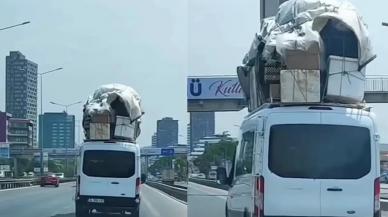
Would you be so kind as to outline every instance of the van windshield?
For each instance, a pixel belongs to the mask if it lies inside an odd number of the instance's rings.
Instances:
[[[371,152],[370,133],[368,129],[362,127],[334,125],[287,124],[285,125],[273,125],[270,130],[269,153],[269,169],[274,173],[281,177],[292,178],[326,179],[358,179],[368,174],[371,168]]]
[[[132,152],[115,151],[99,150],[88,150],[84,152],[83,173],[88,176],[99,177],[125,178],[133,176],[135,172],[135,154]]]

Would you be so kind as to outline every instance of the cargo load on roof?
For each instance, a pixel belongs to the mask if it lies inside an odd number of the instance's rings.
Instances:
[[[141,118],[144,112],[141,106],[141,99],[138,93],[132,88],[128,86],[120,84],[108,84],[100,87],[90,96],[84,106],[83,113],[83,124],[86,140],[126,140],[134,143],[140,134],[140,128]]]
[[[243,65],[237,69],[240,80],[248,78],[255,79],[256,94],[259,105],[268,102],[301,103],[316,103],[319,95],[319,103],[326,102],[352,104],[362,103],[364,96],[365,74],[365,67],[376,57],[373,52],[367,28],[355,7],[349,1],[323,0],[289,0],[280,5],[276,16],[267,18],[262,21],[260,31],[255,36],[250,49],[243,59]],[[247,87],[241,87],[246,91],[252,89]],[[250,93],[246,93],[247,98],[252,97]],[[252,73],[255,76],[247,76]],[[312,84],[316,85],[313,89]]]

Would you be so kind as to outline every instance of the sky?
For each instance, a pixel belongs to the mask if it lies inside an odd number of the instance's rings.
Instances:
[[[28,1],[1,0],[0,5],[0,28],[29,20],[31,24],[7,30],[0,31],[0,110],[5,111],[5,69],[5,57],[12,50],[19,50],[29,59],[39,64],[39,72],[44,72],[61,66],[65,69],[45,76],[43,84],[43,107],[45,112],[61,111],[61,107],[50,105],[50,101],[66,104],[86,99],[100,85],[110,83],[121,83],[131,86],[139,92],[146,113],[143,118],[142,133],[139,139],[139,144],[147,146],[151,144],[151,136],[156,130],[156,121],[167,116],[179,120],[179,143],[186,143],[186,125],[188,121],[188,114],[186,110],[186,76],[191,75],[235,75],[236,66],[240,65],[243,57],[249,48],[255,33],[259,28],[259,0],[253,0],[117,0],[113,1],[99,0],[78,0],[55,1],[50,0]],[[385,41],[388,29],[381,26],[382,21],[388,21],[388,15],[385,10],[388,6],[388,2],[380,0],[371,2],[359,0],[352,1],[360,11],[369,28],[374,48],[378,58],[367,67],[367,74],[387,74],[388,64],[388,45]],[[238,127],[246,111],[236,112],[216,113],[216,132],[229,131],[237,137]],[[388,142],[388,105],[372,105],[377,116],[383,142]],[[78,121],[82,118],[82,104],[69,108],[69,113],[75,114]]]

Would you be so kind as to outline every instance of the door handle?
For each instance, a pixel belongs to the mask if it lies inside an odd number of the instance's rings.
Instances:
[[[338,192],[342,191],[342,189],[337,187],[332,187],[334,188],[327,188],[327,191],[334,191]]]
[[[111,182],[111,184],[119,184],[119,182]]]

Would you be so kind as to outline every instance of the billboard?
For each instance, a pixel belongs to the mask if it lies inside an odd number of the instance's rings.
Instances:
[[[237,77],[235,76],[221,76],[217,77],[188,77],[187,82],[187,100],[204,100],[209,99],[207,100],[216,99],[244,99],[244,95],[241,86]]]

